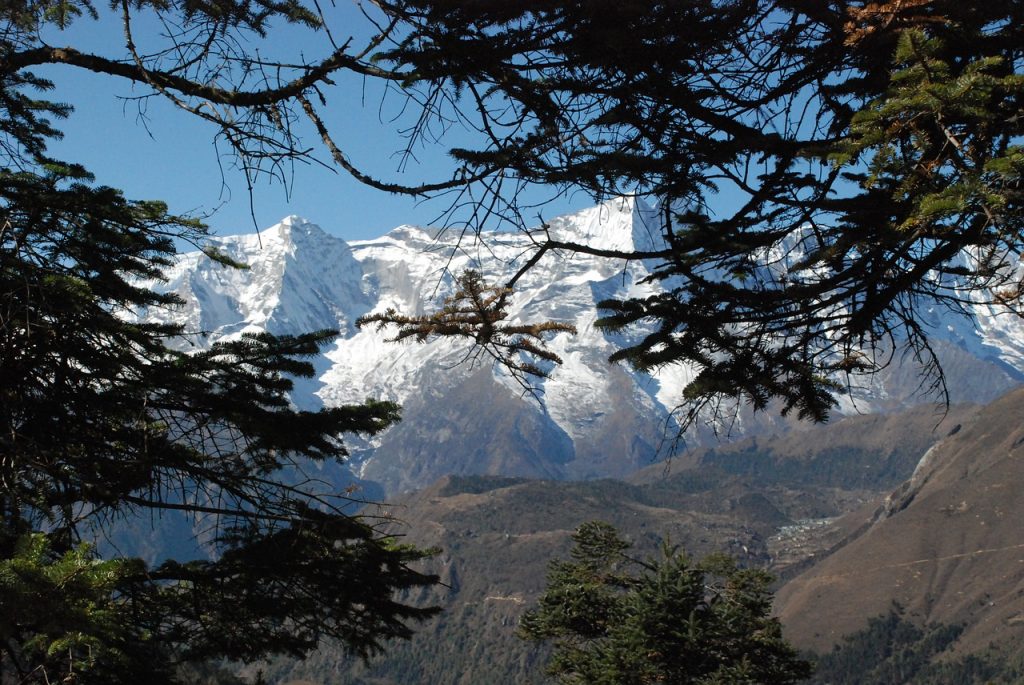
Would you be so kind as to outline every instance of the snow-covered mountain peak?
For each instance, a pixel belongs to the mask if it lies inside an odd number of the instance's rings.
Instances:
[[[293,214],[285,217],[279,222],[278,226],[287,226],[292,227],[297,226],[314,225],[302,216]]]
[[[236,244],[250,256],[255,259],[273,259],[275,252],[280,251],[289,254],[294,254],[295,250],[306,248],[313,250],[338,248],[338,243],[345,243],[341,239],[329,234],[318,225],[298,215],[289,215],[276,224],[255,234],[218,238],[213,240],[227,249]]]
[[[273,226],[253,234],[212,238],[210,247],[243,265],[242,269],[226,266],[197,251],[181,255],[177,264],[166,272],[166,282],[156,287],[176,292],[186,304],[179,310],[146,312],[147,318],[181,323],[189,334],[201,334],[211,341],[238,336],[245,332],[263,330],[280,334],[326,329],[350,329],[355,319],[367,311],[369,303],[364,289],[362,269],[345,241],[330,235],[314,224],[298,216],[289,216]]]
[[[548,222],[549,233],[555,240],[585,245],[593,249],[626,252],[649,250],[660,244],[661,239],[655,211],[641,199],[634,196],[622,196],[607,200],[597,205],[574,214],[557,217]]]
[[[178,322],[189,332],[205,332],[208,343],[258,329],[286,335],[328,328],[340,331],[339,339],[314,361],[317,379],[298,385],[292,399],[301,406],[350,404],[372,397],[397,400],[405,406],[403,424],[372,443],[349,443],[362,453],[353,460],[362,475],[395,490],[419,486],[445,474],[491,472],[549,477],[598,477],[623,475],[655,458],[671,413],[694,370],[674,366],[652,377],[607,362],[607,356],[629,340],[608,336],[595,326],[597,301],[653,295],[664,283],[643,281],[653,263],[551,249],[518,281],[509,308],[510,321],[558,321],[573,324],[579,333],[555,335],[549,345],[563,360],[540,385],[544,406],[523,396],[523,389],[470,345],[451,340],[401,344],[385,342],[395,331],[354,327],[358,316],[392,307],[409,316],[431,312],[455,289],[454,277],[468,269],[480,270],[490,284],[505,283],[537,251],[541,232],[469,234],[403,225],[376,239],[347,242],[294,214],[257,234],[217,238],[213,245],[248,269],[227,268],[199,252],[183,254],[158,288],[175,291],[186,303],[180,310],[147,312],[145,318]],[[956,400],[987,400],[1024,377],[1024,323],[992,315],[978,307],[975,321],[954,324],[937,311],[932,325]],[[654,252],[663,248],[658,209],[629,197],[612,199],[589,209],[550,220],[546,227],[552,239],[610,252]],[[918,370],[909,367],[873,381],[844,411],[869,411],[909,402],[919,383]],[[760,257],[764,266],[784,273],[803,250],[798,238]],[[483,461],[456,452],[453,440]],[[751,418],[737,432],[758,429]]]

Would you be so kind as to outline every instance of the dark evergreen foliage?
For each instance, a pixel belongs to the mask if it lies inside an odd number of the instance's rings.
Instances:
[[[293,336],[253,334],[191,352],[186,341],[201,332],[139,320],[146,309],[179,306],[178,297],[148,287],[175,256],[175,239],[202,245],[206,227],[196,221],[169,214],[163,203],[128,201],[115,189],[97,185],[83,168],[47,157],[46,141],[59,135],[52,120],[68,114],[67,107],[32,98],[49,84],[11,67],[12,56],[43,22],[63,24],[90,5],[71,2],[5,3],[0,15],[0,378],[0,675],[6,683],[170,683],[182,679],[181,663],[211,659],[253,660],[271,654],[303,655],[325,638],[339,639],[355,654],[379,652],[386,640],[410,636],[410,624],[437,611],[396,600],[396,592],[433,584],[438,579],[409,567],[426,554],[378,531],[373,520],[344,513],[348,500],[304,473],[308,465],[345,457],[344,433],[375,434],[398,419],[398,407],[385,401],[303,412],[289,404],[292,379],[313,375],[309,358],[336,335],[332,330]],[[104,536],[119,520],[182,511],[211,532],[212,560],[170,559],[150,568],[138,559],[103,557],[85,539]],[[252,14],[230,20],[255,25],[261,12],[283,13],[288,4],[245,5]],[[212,21],[213,7],[192,9]]]
[[[957,626],[935,625],[919,627],[905,617],[902,607],[895,605],[888,614],[871,619],[864,630],[849,636],[831,652],[816,658],[816,672],[811,682],[830,685],[960,685],[1017,683],[1024,675],[1024,671],[1004,655],[983,653],[958,656],[950,651],[963,629]]]
[[[697,563],[666,547],[661,558],[642,561],[627,556],[629,546],[609,524],[594,522],[582,525],[573,536],[572,560],[551,562],[547,588],[536,607],[524,614],[518,631],[526,640],[553,641],[554,648],[547,671],[561,683],[616,685],[651,683],[795,683],[810,675],[810,664],[798,658],[793,648],[783,640],[779,623],[771,617],[770,577],[761,570],[741,570],[728,558],[709,558]]]
[[[523,186],[540,183],[558,193],[582,190],[596,197],[638,192],[661,202],[660,236],[648,247],[622,251],[564,241],[539,230],[534,249],[507,287],[552,252],[582,252],[615,260],[647,259],[664,293],[602,302],[602,327],[641,332],[613,357],[645,370],[685,362],[697,370],[681,401],[685,419],[743,401],[761,410],[771,404],[813,420],[825,420],[849,374],[883,369],[902,350],[929,375],[924,387],[942,393],[945,385],[925,325],[928,309],[983,301],[1004,312],[1020,314],[1022,225],[1024,9],[1014,0],[973,3],[950,0],[716,0],[558,2],[539,0],[506,5],[464,0],[383,0],[363,6],[375,34],[363,43],[341,39],[322,3],[229,0],[215,3],[143,0],[111,6],[126,34],[125,44],[100,55],[44,43],[35,30],[43,21],[69,30],[96,15],[87,0],[19,0],[0,9],[5,29],[0,61],[11,119],[38,117],[14,85],[34,82],[27,70],[39,64],[64,65],[130,80],[214,125],[252,182],[265,173],[286,179],[288,161],[316,155],[300,137],[299,121],[307,120],[336,164],[362,182],[388,192],[451,198],[449,219],[464,231],[508,222],[521,229],[533,222],[521,200]],[[418,184],[377,178],[363,171],[339,141],[326,114],[353,99],[328,87],[347,72],[374,81],[407,98],[402,160],[411,161],[420,145],[441,145],[452,128],[470,131],[451,152],[459,167]],[[272,34],[274,21],[307,27],[323,55],[273,61],[254,55],[252,44]],[[140,18],[156,15],[165,30],[160,40],[132,32]],[[727,191],[734,204],[719,207],[717,192]]]
[[[532,263],[548,250],[568,250],[616,259],[648,259],[664,293],[602,302],[608,330],[639,329],[641,338],[611,356],[645,370],[679,362],[698,369],[683,398],[688,420],[727,397],[764,409],[772,402],[805,418],[825,420],[847,374],[882,369],[902,347],[930,376],[932,390],[944,391],[942,375],[928,342],[924,311],[935,306],[959,309],[969,298],[1020,314],[1022,225],[1022,8],[1019,2],[731,0],[716,2],[529,2],[510,9],[459,0],[387,0],[386,8],[413,28],[385,57],[414,69],[426,101],[444,101],[441,93],[457,92],[478,110],[485,142],[479,148],[452,151],[470,170],[485,169],[518,182],[550,183],[603,196],[635,190],[662,200],[661,245],[626,252],[564,242],[540,233]],[[733,205],[716,207],[716,191],[729,190]]]

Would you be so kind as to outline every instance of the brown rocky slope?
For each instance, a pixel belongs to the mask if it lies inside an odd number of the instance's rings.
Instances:
[[[780,530],[803,529],[807,520],[829,521],[876,498],[905,480],[928,448],[976,409],[954,409],[941,427],[935,409],[920,408],[904,415],[854,417],[794,434],[760,438],[679,455],[671,464],[656,464],[627,482],[607,480],[561,482],[490,476],[451,476],[420,492],[401,497],[386,512],[406,523],[398,529],[409,542],[442,550],[429,564],[447,585],[420,600],[441,603],[446,611],[436,620],[420,627],[411,641],[389,645],[385,656],[359,665],[329,645],[302,663],[279,661],[264,666],[268,683],[301,679],[324,685],[395,685],[414,682],[459,685],[483,683],[542,683],[545,650],[516,639],[514,629],[523,610],[535,601],[545,585],[545,571],[550,559],[567,555],[572,531],[586,520],[603,519],[613,524],[633,541],[638,555],[654,554],[664,539],[696,556],[724,550],[748,565],[771,566],[781,548],[793,547],[791,539],[775,540]],[[785,563],[796,563],[832,543],[829,537],[802,541],[799,549],[790,549]]]
[[[791,639],[801,646],[825,651],[845,635],[864,628],[869,617],[886,613],[894,600],[904,607],[908,616],[918,624],[939,623],[966,627],[955,646],[961,654],[981,651],[991,646],[1017,648],[1024,642],[1024,390],[1017,390],[990,404],[930,450],[907,482],[877,504],[849,515],[838,526],[851,533],[832,552],[787,583],[777,594],[777,610]]]

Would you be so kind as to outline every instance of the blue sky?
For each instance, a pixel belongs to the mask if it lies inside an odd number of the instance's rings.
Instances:
[[[233,166],[222,141],[217,148],[214,128],[157,97],[146,103],[145,117],[140,116],[136,104],[119,99],[143,92],[126,83],[80,71],[60,76],[58,93],[76,106],[74,115],[60,124],[66,139],[50,147],[55,156],[84,163],[96,176],[98,182],[120,188],[132,199],[164,199],[175,212],[213,213],[207,220],[216,233],[228,234],[254,231],[252,214],[261,229],[289,214],[299,214],[346,238],[363,238],[380,234],[402,223],[427,223],[440,211],[405,198],[388,195],[358,184],[347,175],[307,163],[296,163],[287,184],[264,178],[257,182],[252,197],[252,213],[245,175]],[[380,125],[366,121],[367,131]]]
[[[147,88],[71,67],[46,67],[33,70],[55,82],[53,99],[72,104],[76,108],[70,119],[59,124],[66,138],[50,145],[52,155],[85,164],[96,176],[97,182],[123,189],[130,199],[164,199],[173,211],[206,214],[213,232],[221,235],[255,231],[245,177],[215,145],[215,129],[157,96],[140,103],[136,98],[149,92]],[[295,163],[286,184],[263,179],[255,186],[251,204],[256,226],[267,227],[289,214],[299,214],[346,239],[376,237],[403,223],[432,224],[447,206],[443,198],[424,202],[388,194],[363,186],[344,172],[314,164]],[[376,174],[412,183],[436,177],[438,168],[450,175],[451,166],[442,147],[420,150],[419,164],[398,175],[396,153],[403,141],[394,133],[402,123],[391,121],[401,110],[403,102],[350,77],[326,93],[331,103],[323,113],[330,128],[351,159]],[[117,18],[107,15],[97,22],[83,17],[62,32],[49,32],[45,39],[52,45],[67,46],[116,57],[124,57],[123,38]],[[311,43],[310,33],[287,27],[270,32],[270,41],[257,45],[262,53],[302,54],[308,61],[326,53],[328,46]],[[332,10],[331,19],[344,28],[366,26],[350,3],[340,2]],[[546,217],[593,204],[585,196],[559,201],[544,212]],[[320,159],[328,157],[308,130],[304,141],[320,150]],[[143,25],[136,32],[143,52],[147,28]]]

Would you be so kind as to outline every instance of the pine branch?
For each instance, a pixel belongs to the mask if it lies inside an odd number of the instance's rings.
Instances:
[[[397,333],[388,342],[398,342],[410,339],[423,343],[442,337],[467,339],[491,356],[495,362],[506,368],[526,390],[533,392],[532,387],[527,382],[527,377],[547,378],[550,373],[537,364],[537,360],[561,365],[562,359],[546,346],[545,335],[564,332],[576,334],[574,325],[552,321],[529,323],[507,323],[509,299],[513,292],[509,287],[487,285],[479,272],[469,270],[457,277],[457,292],[445,300],[440,310],[432,314],[417,316],[406,316],[391,308],[383,312],[362,317],[355,323],[359,327],[374,325],[379,331],[391,326],[398,326]]]

